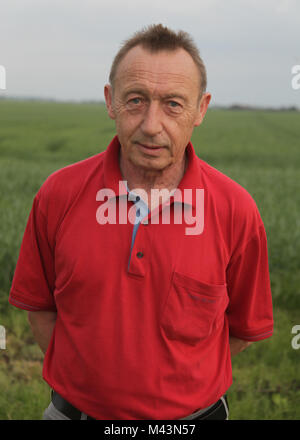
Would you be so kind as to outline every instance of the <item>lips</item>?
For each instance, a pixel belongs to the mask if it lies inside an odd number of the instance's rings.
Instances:
[[[156,157],[160,156],[161,152],[165,149],[165,147],[158,145],[152,145],[147,144],[137,143],[136,144],[140,152],[146,156],[151,157]]]
[[[163,148],[163,146],[157,145],[150,145],[139,143],[138,144],[138,145],[143,147],[144,148],[152,150],[157,150]]]

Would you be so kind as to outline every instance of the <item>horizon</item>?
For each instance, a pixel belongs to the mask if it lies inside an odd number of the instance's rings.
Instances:
[[[105,100],[87,99],[82,99],[78,100],[72,99],[58,99],[49,97],[27,96],[8,96],[0,95],[0,100],[17,101],[44,102],[60,104],[97,104],[106,106]],[[218,109],[241,110],[253,110],[288,111],[300,111],[300,106],[291,105],[283,106],[273,106],[251,105],[244,103],[235,102],[226,105],[218,104],[213,104],[209,105],[208,110],[213,109]]]

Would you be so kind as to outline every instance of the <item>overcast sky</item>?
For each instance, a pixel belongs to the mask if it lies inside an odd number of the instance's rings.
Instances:
[[[208,76],[208,90],[212,95],[212,105],[223,105],[238,103],[263,106],[300,106],[300,90],[294,90],[291,85],[292,75],[291,70],[294,65],[300,65],[300,0],[174,0],[105,0],[0,0],[0,65],[4,66],[6,73],[6,90],[1,90],[0,95],[7,96],[52,98],[62,100],[103,100],[103,86],[107,81],[112,60],[122,41],[144,26],[155,23],[161,23],[175,30],[183,29],[192,35],[206,64]]]

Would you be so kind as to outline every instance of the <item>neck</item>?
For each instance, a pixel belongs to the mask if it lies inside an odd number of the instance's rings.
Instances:
[[[158,170],[144,169],[136,166],[125,159],[121,153],[120,156],[120,167],[123,178],[126,180],[130,189],[139,188],[143,189],[147,192],[153,189],[160,189],[165,188],[170,190],[176,188],[184,175],[187,165],[187,154],[185,154],[180,162],[172,165],[162,170]]]
[[[151,200],[151,189],[157,189],[159,190],[166,189],[170,191],[176,188],[183,177],[187,167],[188,158],[186,152],[181,161],[174,164],[162,170],[156,170],[144,169],[136,166],[131,162],[125,159],[120,151],[120,168],[123,179],[127,181],[128,188],[131,190],[141,189],[147,193],[148,200]],[[152,207],[160,203],[152,199],[151,204]],[[141,196],[143,198],[142,193]]]

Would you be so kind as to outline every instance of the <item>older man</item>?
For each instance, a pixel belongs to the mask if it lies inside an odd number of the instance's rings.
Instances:
[[[53,390],[51,403],[43,416],[47,419],[228,419],[228,409],[225,395],[232,382],[231,358],[253,342],[270,337],[273,329],[272,309],[265,229],[254,201],[242,187],[197,157],[190,141],[193,129],[201,124],[212,96],[206,92],[206,71],[196,46],[185,32],[176,33],[160,25],[143,29],[126,42],[117,55],[112,66],[109,85],[105,85],[105,97],[109,116],[115,120],[117,135],[104,152],[57,171],[48,178],[36,195],[24,237],[9,299],[11,304],[29,311],[29,318],[35,338],[45,353],[43,376]],[[134,211],[134,222],[126,213]]]

